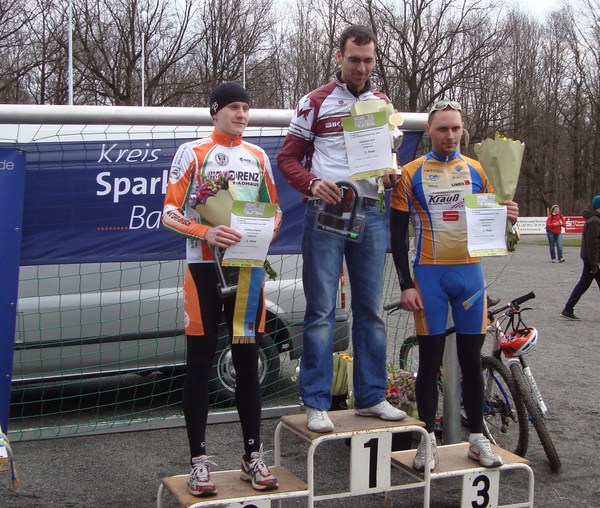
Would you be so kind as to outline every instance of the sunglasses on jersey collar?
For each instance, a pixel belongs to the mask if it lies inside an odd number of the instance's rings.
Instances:
[[[462,111],[462,108],[459,102],[455,101],[441,100],[434,104],[429,112],[429,116],[436,111],[441,111],[450,108],[458,111]]]

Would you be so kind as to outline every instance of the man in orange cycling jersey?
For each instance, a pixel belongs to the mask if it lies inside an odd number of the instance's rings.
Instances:
[[[236,295],[222,296],[217,290],[218,281],[211,247],[224,249],[241,241],[241,233],[225,225],[210,224],[199,215],[189,197],[197,192],[196,188],[226,174],[238,200],[278,203],[270,162],[264,151],[259,147],[244,141],[242,135],[248,123],[250,99],[245,89],[237,83],[227,82],[216,87],[210,95],[210,110],[215,127],[211,136],[182,144],[174,157],[170,172],[162,218],[165,227],[187,238],[187,267],[184,284],[184,317],[187,345],[183,405],[191,458],[191,470],[188,481],[189,492],[196,496],[216,495],[218,489],[211,479],[209,466],[214,464],[207,455],[205,439],[209,401],[209,377],[217,345],[218,329],[223,310],[229,328],[232,358],[236,375],[235,399],[242,429],[245,453],[242,459],[241,479],[248,482],[257,490],[270,490],[278,487],[277,479],[272,475],[264,461],[260,437],[261,399],[258,371],[259,346],[265,323],[265,311],[261,272],[253,280],[257,289],[258,303],[248,301],[248,309],[253,303],[256,310],[255,315],[249,316],[254,334],[253,340],[238,341],[232,340]],[[276,224],[281,218],[278,212]]]

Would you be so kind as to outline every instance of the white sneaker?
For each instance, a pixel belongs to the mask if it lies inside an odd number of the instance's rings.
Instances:
[[[327,411],[323,411],[308,407],[306,409],[308,429],[314,432],[324,433],[333,431],[334,425],[327,413]]]
[[[391,405],[387,400],[384,400],[373,406],[366,408],[356,408],[355,411],[356,415],[363,416],[376,416],[384,420],[396,421],[406,418],[407,413]]]
[[[422,472],[424,471],[426,462],[426,437],[422,436],[415,455],[412,466],[416,471]],[[439,458],[437,452],[437,442],[436,437],[434,433],[430,433],[429,437],[431,445],[430,471],[433,471],[439,461]]]
[[[476,460],[484,467],[497,467],[502,465],[503,461],[501,457],[493,452],[491,445],[489,440],[483,436],[477,436],[479,437],[469,439],[468,459],[469,458]]]

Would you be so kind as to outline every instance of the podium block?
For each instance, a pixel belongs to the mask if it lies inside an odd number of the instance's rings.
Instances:
[[[467,507],[503,508],[533,507],[534,481],[533,472],[529,466],[528,460],[496,446],[492,445],[493,450],[503,459],[504,464],[496,468],[485,468],[476,461],[468,458],[468,443],[451,444],[437,447],[439,463],[430,474],[431,480],[450,477],[463,477],[463,494],[460,508]],[[517,504],[502,505],[498,504],[498,489],[501,472],[514,469],[522,470],[528,474],[529,480],[526,500]],[[407,450],[392,453],[392,465],[401,469],[411,476],[423,479],[425,474],[415,471],[411,464],[417,450]]]
[[[251,484],[240,480],[240,470],[221,471],[211,472],[211,478],[217,486],[218,494],[207,497],[199,497],[193,496],[189,493],[187,484],[188,474],[163,478],[157,494],[157,508],[162,508],[162,499],[165,488],[176,500],[182,508],[218,506],[222,507],[241,508],[245,506],[255,506],[266,507],[271,505],[271,501],[297,497],[304,497],[308,495],[307,484],[282,467],[271,467],[270,471],[277,477],[279,484],[279,489],[267,491],[258,491],[252,488]]]
[[[312,508],[315,502],[338,498],[416,488],[424,488],[424,506],[429,506],[429,479],[428,475],[411,484],[391,485],[391,437],[393,433],[416,432],[427,435],[422,422],[410,417],[397,421],[386,421],[376,417],[357,416],[353,410],[343,410],[328,413],[334,425],[334,430],[329,433],[317,433],[308,429],[305,413],[282,416],[276,429],[274,442],[275,464],[281,465],[281,441],[283,429],[289,431],[297,435],[309,443],[307,460],[308,507]],[[315,495],[315,453],[318,447],[326,441],[349,439],[351,444],[349,491],[320,495]]]

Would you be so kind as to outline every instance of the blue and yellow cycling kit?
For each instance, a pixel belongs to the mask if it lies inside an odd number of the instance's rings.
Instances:
[[[468,310],[463,309],[462,302],[484,287],[484,278],[479,258],[470,256],[467,247],[467,229],[464,204],[464,195],[494,191],[480,163],[456,152],[448,156],[443,156],[432,151],[404,167],[398,184],[392,192],[391,201],[392,212],[401,212],[394,216],[395,227],[401,227],[406,232],[410,214],[415,234],[414,273],[416,281],[413,283],[408,262],[408,250],[398,244],[395,248],[403,252],[403,262],[399,263],[400,280],[402,289],[418,287],[426,311],[415,313],[415,323],[418,335],[432,335],[444,333],[446,326],[448,302],[452,306],[455,325],[458,332],[468,334],[485,333],[486,322],[484,297],[480,299]]]

